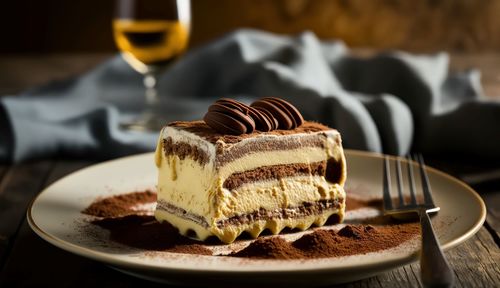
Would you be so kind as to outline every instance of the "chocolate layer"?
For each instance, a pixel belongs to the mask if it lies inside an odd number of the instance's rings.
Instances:
[[[163,140],[163,146],[164,152],[166,156],[172,155],[176,155],[182,160],[188,157],[198,162],[202,166],[209,162],[209,155],[204,151],[198,147],[184,142],[179,142],[173,143],[172,137],[168,137]]]
[[[254,131],[253,133],[238,135],[226,135],[219,133],[210,127],[203,121],[176,121],[168,124],[168,126],[174,127],[193,133],[202,138],[212,143],[215,143],[220,140],[226,143],[237,143],[245,139],[252,138],[261,135],[287,135],[303,133],[310,133],[331,130],[332,129],[324,125],[314,122],[308,121],[304,122],[301,126],[291,130],[273,130],[268,132]]]
[[[235,216],[227,219],[221,220],[216,223],[217,227],[222,228],[229,225],[241,225],[261,220],[281,219],[300,218],[306,217],[312,215],[318,215],[328,210],[340,208],[343,199],[339,198],[337,199],[324,199],[312,203],[308,202],[304,202],[303,205],[287,208],[282,208],[271,211],[262,208],[257,211],[250,213]],[[204,217],[191,213],[181,208],[159,199],[157,205],[157,209],[162,210],[182,218],[190,220],[203,227],[208,228],[209,226]]]
[[[161,199],[158,199],[156,209],[159,210],[163,210],[169,213],[177,216],[182,218],[190,220],[199,225],[205,228],[209,228],[209,226],[205,218],[199,215],[191,213],[179,207],[169,203]]]
[[[327,210],[335,209],[339,209],[341,204],[342,199],[324,199],[313,203],[305,202],[303,205],[291,208],[283,208],[270,211],[262,208],[255,212],[236,216],[223,220],[217,222],[217,226],[220,228],[230,225],[240,225],[262,220],[280,219],[301,218],[313,215],[318,215]]]
[[[255,169],[233,174],[228,177],[223,184],[223,187],[232,190],[237,188],[246,183],[258,181],[262,181],[272,179],[279,179],[292,176],[301,175],[316,175],[325,176],[327,161],[319,161],[321,162],[308,163],[299,163],[284,165],[276,165],[261,167]]]

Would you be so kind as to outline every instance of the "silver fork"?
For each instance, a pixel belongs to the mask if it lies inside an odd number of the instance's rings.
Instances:
[[[417,213],[420,219],[422,240],[422,244],[420,256],[421,278],[425,287],[451,287],[454,282],[454,274],[444,256],[443,252],[435,235],[429,215],[429,213],[434,213],[438,212],[440,208],[435,205],[432,197],[430,185],[423,158],[419,153],[413,157],[418,162],[418,166],[422,183],[422,190],[424,198],[424,203],[417,203],[414,171],[411,156],[407,156],[407,164],[408,180],[410,195],[410,203],[405,203],[403,195],[403,181],[400,157],[395,161],[396,179],[398,199],[396,207],[394,207],[391,195],[391,172],[389,160],[387,156],[384,158],[383,171],[384,176],[383,183],[383,192],[384,214]]]

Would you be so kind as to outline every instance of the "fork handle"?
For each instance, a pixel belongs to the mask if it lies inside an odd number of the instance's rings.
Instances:
[[[419,214],[420,218],[422,233],[422,248],[420,259],[421,275],[424,287],[452,287],[454,282],[454,273],[448,264],[434,232],[430,218],[426,210],[420,210]]]

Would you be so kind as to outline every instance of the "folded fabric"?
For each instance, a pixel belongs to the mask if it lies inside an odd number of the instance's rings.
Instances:
[[[252,30],[239,30],[187,54],[159,78],[158,84],[161,101],[158,108],[171,120],[201,119],[211,101],[221,97],[229,97],[248,102],[264,96],[280,96],[295,104],[303,113],[306,119],[319,121],[341,131],[345,147],[394,154],[406,154],[412,149],[425,153],[439,153],[500,158],[500,129],[496,128],[500,120],[500,102],[486,101],[482,95],[478,71],[470,71],[448,76],[448,56],[444,54],[418,56],[400,52],[387,53],[368,58],[353,57],[341,42],[321,42],[309,31],[295,37],[283,36]],[[29,91],[17,96],[0,97],[0,162],[21,161],[32,158],[61,156],[105,159],[154,149],[158,133],[140,133],[120,130],[119,121],[137,113],[144,107],[142,77],[131,69],[118,55],[83,76]]]

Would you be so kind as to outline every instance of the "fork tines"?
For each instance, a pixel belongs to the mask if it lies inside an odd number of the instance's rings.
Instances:
[[[392,184],[391,161],[388,156],[384,156],[383,167],[383,191],[384,211],[388,212],[392,210],[396,212],[404,210],[412,211],[421,208],[427,208],[429,212],[434,212],[440,209],[435,207],[431,193],[430,185],[423,158],[421,154],[414,154],[413,156],[409,155],[406,156],[406,161],[402,161],[402,157],[396,157],[394,161],[397,192],[398,202],[398,207],[394,207],[391,190],[392,190]],[[404,195],[402,166],[402,162],[405,162],[408,182],[408,188],[410,196],[409,203],[405,203]],[[420,204],[417,203],[415,178],[417,174],[420,176],[424,203]],[[418,174],[414,169],[415,161],[418,165]]]

